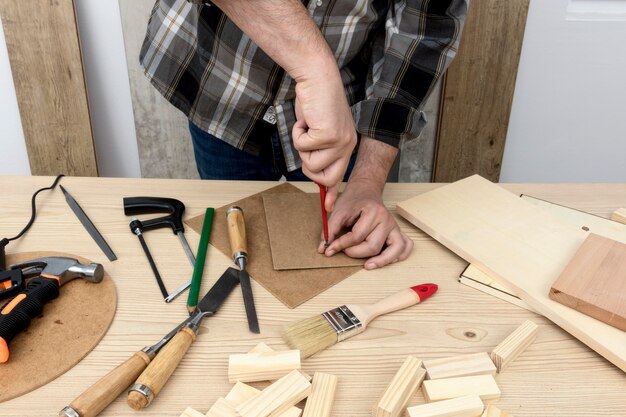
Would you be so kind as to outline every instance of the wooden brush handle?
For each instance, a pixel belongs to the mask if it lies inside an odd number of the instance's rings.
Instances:
[[[163,348],[134,383],[144,385],[150,389],[155,397],[156,397],[174,371],[196,337],[195,332],[187,327],[183,327]],[[127,402],[129,406],[135,410],[139,410],[145,408],[149,403],[148,399],[140,393],[136,391],[131,391],[128,395]]]
[[[95,417],[133,383],[151,361],[147,354],[142,351],[137,352],[98,381],[77,397],[69,406],[82,417]]]
[[[362,321],[364,329],[370,321],[381,315],[406,308],[416,304],[431,296],[437,289],[436,284],[422,284],[413,287],[404,289],[396,293],[381,300],[374,304],[361,306],[357,305],[350,305],[346,306]]]
[[[228,209],[227,214],[227,219],[229,238],[230,238],[231,252],[234,259],[237,253],[243,253],[247,255],[247,247],[245,223],[242,209],[238,207],[234,206]]]

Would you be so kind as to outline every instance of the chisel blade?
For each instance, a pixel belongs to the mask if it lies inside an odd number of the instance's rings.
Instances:
[[[110,261],[115,261],[117,258],[113,251],[98,230],[78,203],[62,185],[59,186],[63,193],[66,201],[80,222]]]
[[[257,315],[253,296],[249,274],[246,270],[237,271],[242,290],[243,300],[249,327],[249,330],[254,333],[258,334],[260,333],[260,329]]]

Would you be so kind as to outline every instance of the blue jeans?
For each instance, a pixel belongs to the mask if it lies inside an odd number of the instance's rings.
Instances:
[[[227,143],[204,131],[189,121],[189,129],[191,134],[198,173],[202,179],[227,180],[267,180],[277,181],[283,176],[289,181],[311,181],[300,169],[293,171],[288,171],[285,163],[284,156],[278,133],[274,133],[268,143],[267,148],[258,156],[247,153]],[[347,181],[354,164],[356,154],[353,154],[343,181]]]

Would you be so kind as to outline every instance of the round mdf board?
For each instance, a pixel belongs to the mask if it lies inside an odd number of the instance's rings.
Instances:
[[[15,337],[9,344],[10,356],[8,361],[0,366],[0,402],[14,398],[29,392],[51,381],[74,366],[96,346],[108,329],[115,314],[117,299],[115,285],[105,269],[104,279],[99,283],[91,283],[77,278],[60,288],[60,296],[44,305],[43,314],[32,320],[30,326]],[[72,255],[55,252],[30,252],[11,255],[7,255],[7,265],[47,256],[63,256],[77,259],[80,263],[92,263],[87,259]],[[5,304],[7,300],[3,300],[1,304]]]

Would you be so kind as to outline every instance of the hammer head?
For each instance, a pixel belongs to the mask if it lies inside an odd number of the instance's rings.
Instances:
[[[17,264],[11,266],[11,269],[20,269],[29,268],[23,272],[27,274],[35,272],[40,275],[57,277],[61,286],[70,281],[76,278],[82,278],[90,282],[98,283],[103,280],[104,272],[102,265],[96,263],[82,264],[76,259],[65,257],[57,257],[53,256],[49,257],[38,258]]]

